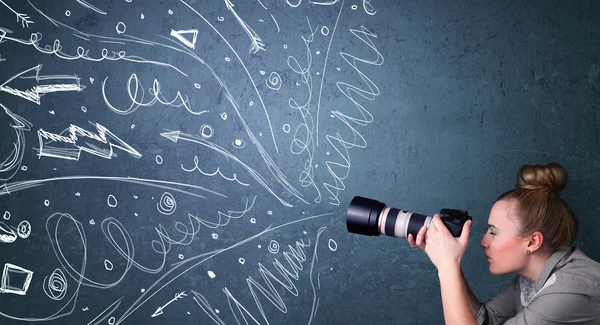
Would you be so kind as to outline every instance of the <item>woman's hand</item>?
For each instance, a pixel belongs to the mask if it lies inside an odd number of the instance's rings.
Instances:
[[[419,247],[427,254],[431,261],[439,271],[451,266],[459,265],[468,244],[468,240],[472,220],[468,220],[464,225],[460,237],[457,238],[453,236],[442,221],[439,214],[435,214],[428,228],[423,226],[417,234],[416,242],[411,233],[408,237],[409,244],[413,247]]]

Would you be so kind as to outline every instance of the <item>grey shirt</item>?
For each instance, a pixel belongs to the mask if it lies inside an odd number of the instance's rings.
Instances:
[[[600,325],[600,263],[588,258],[577,246],[557,251],[548,259],[535,282],[522,276],[517,276],[508,287],[496,296],[483,303],[476,317],[478,325],[495,325],[499,324],[512,325],[583,324]]]

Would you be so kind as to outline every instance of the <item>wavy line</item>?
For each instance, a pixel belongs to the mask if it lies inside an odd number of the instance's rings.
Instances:
[[[340,81],[336,82],[337,87],[354,105],[362,117],[353,117],[346,115],[338,110],[332,111],[332,115],[344,123],[352,131],[354,139],[351,141],[344,140],[339,132],[336,136],[327,135],[326,138],[330,144],[340,156],[343,161],[340,163],[329,160],[326,162],[327,170],[334,179],[335,184],[323,183],[327,190],[331,194],[330,199],[334,202],[330,205],[339,205],[339,201],[338,196],[339,192],[345,190],[344,179],[348,176],[351,165],[348,149],[356,147],[365,148],[367,144],[365,139],[357,129],[351,123],[364,126],[373,121],[373,117],[353,96],[354,93],[368,100],[372,100],[381,93],[378,88],[358,67],[356,61],[372,65],[382,65],[384,61],[383,57],[372,42],[371,38],[377,38],[377,35],[373,33],[363,26],[359,29],[350,29],[351,33],[372,49],[377,55],[376,59],[372,60],[366,60],[344,52],[339,52],[342,57],[359,75],[366,85],[368,90]]]

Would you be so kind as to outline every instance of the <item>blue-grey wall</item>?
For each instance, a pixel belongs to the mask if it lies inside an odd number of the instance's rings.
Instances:
[[[462,267],[476,295],[483,301],[498,293],[512,277],[490,275],[479,241],[486,230],[488,214],[497,195],[514,186],[520,165],[559,162],[569,170],[569,183],[563,195],[581,221],[576,245],[599,261],[600,127],[600,4],[596,1],[393,1],[364,0],[82,1],[1,0],[0,7],[0,265],[3,271],[0,298],[0,324],[20,324],[28,321],[61,324],[442,324],[443,316],[437,272],[424,253],[409,246],[405,239],[348,234],[345,222],[346,208],[355,195],[370,197],[388,205],[430,215],[445,207],[467,209],[475,222]]]

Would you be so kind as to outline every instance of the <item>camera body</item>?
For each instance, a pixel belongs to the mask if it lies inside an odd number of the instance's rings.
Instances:
[[[348,232],[364,235],[375,236],[382,234],[389,236],[405,238],[411,233],[415,237],[422,226],[428,227],[433,217],[387,206],[383,203],[375,200],[359,196],[355,196],[348,207],[346,223]],[[472,219],[466,210],[443,208],[439,213],[442,221],[454,237],[458,237],[461,235],[463,226],[465,222]]]

